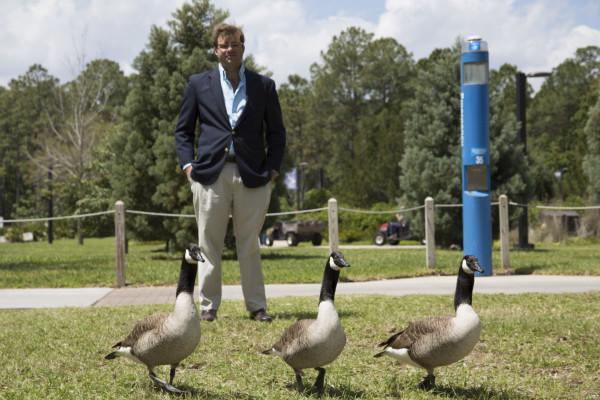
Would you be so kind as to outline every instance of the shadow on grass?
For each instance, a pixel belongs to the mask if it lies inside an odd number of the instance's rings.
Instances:
[[[503,400],[526,399],[532,399],[532,398],[513,391],[502,390],[498,391],[494,389],[483,387],[476,387],[466,388],[440,385],[436,385],[430,392],[434,394],[449,398],[472,399],[494,399]]]
[[[530,265],[532,266],[518,268],[514,269],[514,275],[530,275],[534,273],[536,271],[545,269],[545,267],[541,265]]]
[[[39,269],[52,270],[61,270],[84,271],[92,269],[102,269],[107,264],[95,262],[99,260],[92,261],[80,259],[79,260],[63,261],[58,262],[56,261],[34,261],[36,262],[28,261],[16,262],[0,263],[0,271],[22,272],[41,270]],[[110,264],[110,261],[106,262]]]
[[[180,261],[183,255],[179,254],[174,254],[164,253],[166,254],[153,255],[149,257],[151,260],[170,261]]]
[[[368,394],[363,390],[357,389],[349,385],[345,384],[339,384],[334,387],[326,385],[324,392],[327,396],[332,397],[344,399],[356,399],[363,398]]]
[[[412,378],[406,377],[400,381],[396,376],[386,379],[385,384],[385,392],[390,396],[401,398],[406,398],[407,394],[417,390],[426,393],[444,398],[457,399],[476,399],[485,400],[489,399],[508,400],[518,399],[527,400],[534,398],[514,390],[495,390],[497,389],[482,386],[464,387],[438,384],[430,390],[422,389],[418,389],[418,382],[414,379],[415,375]]]
[[[527,248],[511,247],[509,252],[513,252],[532,253],[546,253],[555,251],[553,249],[549,249],[531,248]]]
[[[289,253],[263,252],[261,255],[261,259],[266,260],[318,260],[325,261],[324,257],[320,255],[303,254],[297,253],[293,254]],[[153,250],[150,252],[159,253],[148,257],[152,260],[169,261],[177,261],[181,259],[181,252],[169,253],[165,249]],[[232,250],[225,250],[222,256],[222,260],[237,260],[237,256]]]
[[[316,254],[288,253],[284,253],[268,252],[261,254],[261,259],[266,260],[289,260],[287,259],[296,260],[315,260],[322,261],[323,266],[326,260],[326,257],[321,255]]]
[[[317,319],[317,312],[296,311],[298,312],[275,312],[270,314],[275,318],[280,319],[288,319],[294,322],[300,319]],[[338,309],[338,314],[340,319],[347,317],[354,317],[360,314],[353,311],[339,311]]]
[[[186,385],[180,385],[182,386],[177,386],[178,388],[187,392],[187,393],[179,395],[171,395],[172,398],[195,398],[215,400],[219,399],[220,400],[257,400],[260,398],[244,393],[235,392],[227,393],[215,393],[203,388],[198,388]],[[156,393],[167,393],[156,386],[152,387]]]
[[[308,254],[277,254],[261,253],[261,261],[288,261],[295,260],[305,262],[307,267],[312,267],[317,266],[321,267],[324,266],[325,258],[317,256],[312,256]],[[226,253],[222,255],[222,260],[237,261],[238,259],[236,255]]]
[[[285,387],[288,391],[299,393],[305,397],[314,398],[319,398],[326,394],[329,397],[344,399],[356,399],[363,398],[368,394],[363,390],[358,390],[346,384],[341,384],[334,387],[326,384],[322,395],[316,392],[311,382],[305,381],[303,391],[298,392],[298,390],[295,382],[286,383]]]

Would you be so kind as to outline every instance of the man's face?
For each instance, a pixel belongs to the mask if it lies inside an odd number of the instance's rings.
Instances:
[[[227,70],[239,70],[241,65],[244,51],[244,46],[239,39],[240,33],[234,34],[236,35],[224,34],[220,35],[217,40],[217,48],[215,49],[215,53],[222,66]]]

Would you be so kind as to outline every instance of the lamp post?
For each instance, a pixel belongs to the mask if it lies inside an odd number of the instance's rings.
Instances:
[[[47,223],[47,239],[49,244],[53,244],[53,220],[50,218],[53,218],[53,188],[52,184],[53,180],[53,169],[51,165],[48,171],[48,188],[49,192],[48,203],[48,217],[49,219]]]
[[[538,72],[525,74],[519,71],[516,75],[516,116],[519,123],[519,137],[522,142],[525,156],[527,156],[527,142],[526,119],[527,95],[527,78],[542,77],[547,77],[552,74],[549,72]],[[518,222],[518,247],[522,249],[529,249],[533,248],[533,245],[529,243],[528,234],[528,209],[526,205],[523,209]],[[529,196],[527,192],[525,194],[524,203],[527,204],[529,200]]]
[[[564,201],[563,178],[566,172],[567,174],[568,168],[564,167],[557,170],[553,173],[555,177],[558,181],[560,196],[561,202],[565,202]]]

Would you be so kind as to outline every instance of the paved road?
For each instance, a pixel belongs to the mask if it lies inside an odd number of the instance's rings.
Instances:
[[[109,306],[140,304],[168,304],[174,302],[175,286],[171,287],[151,287],[112,289],[108,288],[40,289],[0,289],[0,309],[72,307]],[[540,293],[573,293],[595,291],[600,291],[600,277],[575,276],[515,275],[513,276],[503,276],[481,277],[476,279],[474,292],[479,293],[501,293],[512,294],[533,292]],[[453,294],[456,283],[456,276],[434,276],[427,277],[361,282],[338,283],[337,294],[374,294],[399,296],[414,294]],[[318,296],[321,284],[273,284],[265,286],[268,298],[292,296]],[[223,299],[243,299],[240,285],[224,285],[223,290]]]
[[[392,250],[409,250],[420,249],[425,250],[425,245],[407,245],[402,243],[397,245],[391,245],[387,244],[380,246],[374,244],[354,245],[350,244],[346,245],[343,244],[338,246],[341,249],[369,249]],[[273,248],[288,247],[286,240],[274,240]],[[326,249],[330,248],[326,245],[322,245],[313,247]],[[264,249],[268,249],[272,247],[266,246],[260,246]]]

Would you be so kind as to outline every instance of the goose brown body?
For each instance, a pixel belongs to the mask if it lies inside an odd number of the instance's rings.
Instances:
[[[314,389],[319,392],[323,391],[325,371],[323,367],[334,361],[342,351],[346,343],[346,337],[334,304],[335,292],[341,268],[350,267],[343,257],[341,253],[333,251],[330,256],[325,266],[321,288],[317,318],[299,320],[288,327],[277,342],[269,349],[262,353],[267,354],[273,353],[278,355],[294,370],[298,389],[302,391],[302,374],[304,369],[315,368],[319,373],[314,385]]]
[[[116,350],[104,357],[109,360],[118,357],[125,357],[143,364],[147,367],[150,378],[158,385],[168,392],[180,394],[185,392],[174,387],[172,383],[176,368],[182,360],[189,356],[196,348],[200,340],[201,335],[199,314],[193,298],[193,291],[198,268],[197,261],[203,261],[200,249],[196,246],[192,246],[185,254],[182,260],[179,281],[177,288],[175,305],[172,313],[158,313],[148,316],[137,323],[127,337],[113,346]],[[169,383],[159,379],[154,372],[154,368],[161,365],[170,365],[171,367]]]
[[[481,329],[480,319],[471,306],[474,277],[474,273],[482,270],[475,256],[465,256],[459,270],[455,295],[455,316],[437,317],[432,317],[410,322],[405,329],[393,335],[378,345],[384,347],[383,351],[375,355],[376,358],[385,355],[395,358],[405,364],[426,369],[428,374],[421,386],[428,388],[435,384],[434,368],[451,364],[456,362],[467,356],[473,349],[479,340]]]
[[[117,343],[114,347],[130,349],[131,357],[151,368],[161,365],[177,365],[192,353],[199,343],[201,335],[199,314],[191,296],[186,293],[181,293],[176,300],[176,306],[172,313],[163,313],[150,315],[136,324],[130,334],[121,342]]]
[[[286,329],[281,338],[273,347],[277,352],[281,353],[281,358],[295,370],[322,367],[334,361],[342,351],[346,343],[346,337],[333,303],[328,301],[320,304],[317,319],[305,319],[296,322]]]

